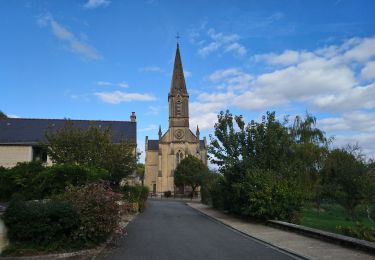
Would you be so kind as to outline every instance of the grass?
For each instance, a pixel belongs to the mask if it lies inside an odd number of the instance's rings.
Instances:
[[[316,209],[312,204],[304,208],[302,212],[301,225],[331,232],[338,233],[337,226],[355,228],[359,224],[369,228],[375,228],[375,221],[369,220],[367,217],[364,207],[360,206],[357,208],[356,213],[358,218],[357,221],[351,221],[348,215],[344,209],[340,206],[336,204],[326,204],[321,207],[321,211],[318,213]]]

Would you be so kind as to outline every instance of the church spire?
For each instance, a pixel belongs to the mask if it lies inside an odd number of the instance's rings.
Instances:
[[[179,47],[179,43],[177,43],[177,47],[176,52],[174,64],[172,79],[170,89],[170,95],[183,94],[187,94],[187,91],[185,81],[182,64]]]
[[[161,125],[159,125],[159,132],[158,130],[159,141],[161,139],[162,135]]]

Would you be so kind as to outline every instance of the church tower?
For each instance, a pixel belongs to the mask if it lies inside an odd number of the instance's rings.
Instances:
[[[144,182],[149,188],[151,192],[160,195],[167,191],[174,193],[188,193],[189,189],[185,187],[176,187],[174,184],[174,172],[179,163],[187,156],[195,156],[207,164],[207,146],[206,139],[199,140],[200,133],[198,127],[195,135],[189,128],[189,97],[185,81],[180,52],[179,44],[177,44],[176,52],[171,83],[168,94],[169,116],[169,126],[167,131],[163,134],[160,126],[158,133],[158,140],[150,140],[146,135],[145,146],[145,177]]]
[[[173,72],[170,89],[168,96],[169,108],[169,127],[189,127],[189,111],[188,106],[189,96],[187,92],[180,53],[179,44],[177,46],[174,64]]]

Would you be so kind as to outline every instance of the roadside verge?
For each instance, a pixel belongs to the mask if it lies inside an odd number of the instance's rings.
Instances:
[[[365,252],[347,248],[319,239],[308,237],[298,234],[262,224],[247,222],[229,214],[226,214],[199,203],[187,203],[188,206],[217,221],[261,242],[283,250],[291,254],[307,259],[355,259],[353,260],[375,259],[375,256]]]

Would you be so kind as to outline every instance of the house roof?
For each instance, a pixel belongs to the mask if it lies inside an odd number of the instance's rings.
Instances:
[[[88,129],[92,124],[101,128],[107,128],[109,127],[112,134],[113,143],[118,143],[123,139],[136,142],[136,122],[124,121],[106,121],[84,120],[51,119],[36,119],[14,118],[6,118],[4,119],[0,119],[0,144],[35,144],[44,140],[46,131],[49,130],[58,129],[64,126],[67,121],[72,122],[74,127],[84,130]]]
[[[159,140],[148,140],[148,146],[147,144],[148,150],[153,150],[158,151],[159,149]],[[204,149],[206,148],[205,146],[205,142],[204,140],[200,140],[200,149]]]

